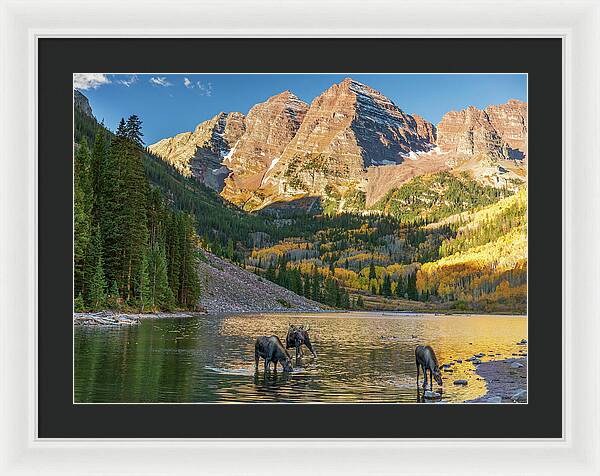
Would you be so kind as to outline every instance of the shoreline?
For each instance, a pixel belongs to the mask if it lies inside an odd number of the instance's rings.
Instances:
[[[132,313],[108,311],[101,311],[92,313],[73,312],[73,326],[113,326],[136,325],[142,320],[149,319],[162,319],[185,318],[195,317],[207,314],[204,312],[166,312],[144,313]]]
[[[462,312],[452,313],[429,312],[421,311],[387,311],[331,309],[311,310],[288,309],[279,311],[268,310],[251,310],[220,312],[196,311],[152,312],[153,313],[105,311],[91,312],[73,312],[73,325],[78,326],[109,326],[134,325],[145,319],[162,319],[185,318],[208,316],[250,315],[263,314],[304,314],[315,315],[332,313],[339,314],[380,313],[384,317],[399,317],[424,314],[442,318],[458,315],[463,316],[467,314],[503,317],[508,315],[527,318],[527,314],[471,313]]]
[[[527,365],[528,361],[527,357],[503,359],[483,362],[477,366],[476,374],[485,380],[487,389],[486,394],[475,399],[466,401],[463,403],[527,403]],[[516,399],[513,397],[523,390],[526,392]],[[522,366],[515,368],[510,365],[517,363]]]

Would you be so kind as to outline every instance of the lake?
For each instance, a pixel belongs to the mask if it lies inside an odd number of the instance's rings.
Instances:
[[[487,354],[481,360],[499,360],[527,350],[516,343],[527,336],[527,318],[522,316],[407,314],[384,312],[329,312],[294,314],[254,314],[142,320],[138,325],[115,327],[76,326],[74,331],[75,367],[74,402],[270,402],[393,403],[418,401],[414,347],[420,344],[429,344],[435,349],[440,365],[461,359],[451,367],[452,372],[443,372],[442,402],[463,402],[486,394],[486,383],[475,374],[473,364],[465,360],[477,353]],[[261,359],[258,372],[254,372],[254,341],[258,335],[277,335],[284,341],[289,323],[310,325],[310,338],[319,356],[315,359],[305,347],[302,361],[294,364],[294,372],[271,371],[265,375]],[[467,386],[452,385],[458,379],[468,380]]]

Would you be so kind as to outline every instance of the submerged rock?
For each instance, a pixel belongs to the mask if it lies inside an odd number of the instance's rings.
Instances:
[[[526,403],[527,401],[527,390],[521,389],[513,395],[511,396],[511,400],[518,403]]]
[[[511,368],[519,368],[524,367],[524,365],[518,362],[512,362],[511,364]]]
[[[455,385],[463,385],[463,386],[468,384],[468,381],[463,379],[458,379],[460,380],[456,380],[452,383]]]
[[[499,396],[493,396],[483,400],[487,403],[502,403],[502,398]]]
[[[424,392],[424,398],[433,400],[442,398],[441,397],[441,394],[437,392],[429,390],[428,390]]]

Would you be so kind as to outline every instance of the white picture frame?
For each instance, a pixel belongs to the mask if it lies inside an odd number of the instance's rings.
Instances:
[[[63,2],[32,0],[28,1],[2,1],[0,32],[1,109],[1,172],[0,201],[3,236],[0,245],[0,373],[1,443],[0,474],[146,474],[262,474],[277,471],[293,474],[444,474],[465,476],[471,474],[600,475],[600,357],[599,334],[600,248],[598,241],[600,225],[600,2],[592,0],[556,1],[539,0],[473,1],[325,1],[230,0],[226,2],[165,2],[99,0]],[[563,105],[563,140],[563,216],[548,226],[548,233],[563,233],[562,261],[563,269],[563,382],[546,382],[548,391],[563,391],[563,438],[555,439],[480,440],[476,439],[340,439],[280,440],[156,439],[60,440],[40,439],[37,435],[37,106],[37,39],[44,37],[557,37],[564,38],[563,97],[555,100]],[[548,365],[562,365],[551,358]]]

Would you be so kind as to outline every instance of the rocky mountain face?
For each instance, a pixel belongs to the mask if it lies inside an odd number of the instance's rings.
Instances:
[[[90,117],[94,117],[88,98],[79,91],[80,90],[74,89],[74,107],[78,109],[85,114]]]
[[[485,110],[486,114],[497,133],[508,146],[510,157],[516,159],[526,159],[527,155],[527,135],[528,131],[527,124],[527,103],[520,101],[511,99],[504,104],[488,106]]]
[[[481,110],[474,107],[447,113],[437,127],[419,116],[407,114],[381,93],[349,77],[320,94],[309,106],[288,90],[254,106],[245,117],[240,113],[222,113],[198,125],[196,130],[165,139],[149,147],[151,151],[176,167],[182,174],[193,177],[220,192],[225,199],[249,210],[275,206],[311,203],[317,200],[338,211],[370,207],[390,190],[417,176],[446,170],[467,171],[480,181],[497,186],[505,186],[526,177],[527,137],[527,103],[514,100]]]
[[[452,157],[454,168],[471,172],[477,179],[498,186],[509,185],[511,181],[523,179],[526,173],[527,143],[527,103],[510,99],[506,104],[489,106],[483,110],[471,106],[464,110],[448,112],[442,119],[437,128],[437,144],[442,152],[448,154]]]
[[[415,123],[416,130],[419,137],[425,138],[429,142],[433,144],[437,143],[437,129],[434,125],[417,114],[413,114],[412,117],[414,119]]]
[[[286,91],[252,107],[245,119],[245,131],[234,145],[229,154],[224,157],[223,163],[231,172],[226,179],[221,194],[225,199],[238,204],[245,204],[260,186],[265,174],[279,158],[286,147],[294,137],[303,121],[308,108],[307,104],[299,99],[289,91]]]
[[[313,101],[296,135],[285,149],[277,163],[270,168],[262,182],[257,199],[263,199],[263,204],[278,200],[288,200],[305,195],[315,195],[331,199],[343,204],[344,198],[357,193],[365,193],[367,182],[367,170],[372,167],[401,164],[420,153],[427,153],[434,147],[435,127],[420,117],[416,118],[405,113],[379,92],[367,86],[348,78],[334,85]]]
[[[187,132],[179,134],[171,138],[164,139],[148,147],[150,151],[172,165],[184,176],[192,176],[214,190],[221,191],[224,185],[224,180],[231,172],[223,163],[224,159],[238,141],[245,131],[245,116],[237,111],[232,113],[220,113],[211,119],[199,124],[193,132]]]

